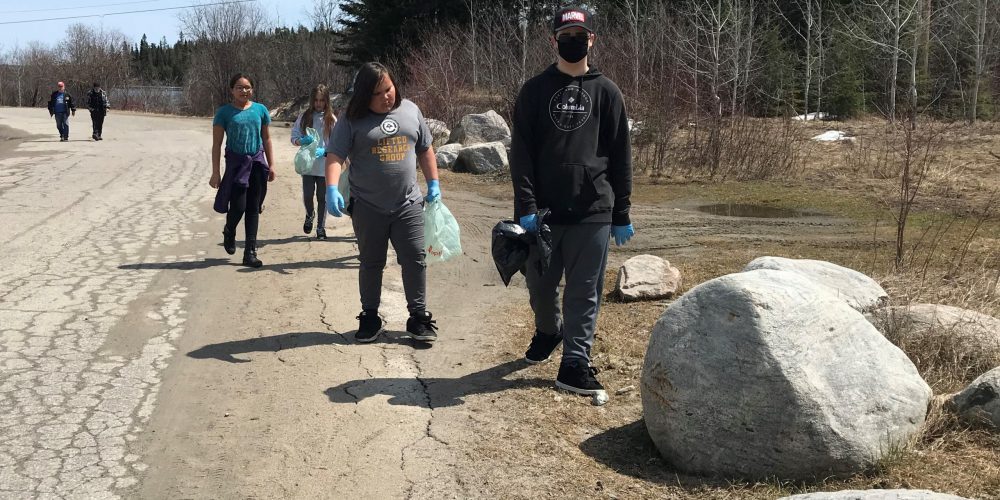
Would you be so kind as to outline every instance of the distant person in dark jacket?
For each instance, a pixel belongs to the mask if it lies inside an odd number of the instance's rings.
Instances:
[[[75,116],[76,107],[70,94],[65,91],[65,84],[61,81],[57,83],[57,90],[52,93],[48,105],[48,109],[50,117],[54,116],[60,137],[60,142],[68,141],[69,131],[69,115]]]
[[[92,89],[87,93],[87,103],[92,119],[93,132],[92,136],[93,140],[98,141],[102,140],[103,123],[110,107],[107,93],[102,89],[100,84],[95,82]]]
[[[539,252],[533,251],[525,270],[536,331],[524,358],[530,363],[545,362],[560,343],[564,347],[556,384],[560,388],[606,401],[607,395],[590,364],[609,248],[609,238],[614,237],[617,245],[623,245],[635,234],[629,218],[632,174],[628,120],[621,91],[614,83],[588,64],[588,51],[595,41],[592,14],[584,8],[570,7],[558,11],[553,21],[552,47],[558,51],[557,62],[522,85],[514,108],[511,160],[511,169],[515,200],[515,215],[524,229],[533,232],[546,222],[552,230],[552,256],[544,275],[536,264]],[[564,296],[560,307],[558,286],[565,277]],[[537,215],[543,208],[550,212],[544,222]]]

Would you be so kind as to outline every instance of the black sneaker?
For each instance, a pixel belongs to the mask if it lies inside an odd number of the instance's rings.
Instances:
[[[557,377],[556,386],[561,389],[583,395],[595,395],[602,394],[606,395],[605,389],[595,377],[597,373],[597,369],[588,365],[588,363],[581,361],[562,362]]]
[[[230,231],[227,227],[224,227],[223,234],[224,238],[223,243],[224,248],[227,253],[231,255],[235,254],[236,250],[235,230]]]
[[[314,220],[314,215],[310,214],[307,214],[303,225],[303,231],[305,234],[309,234],[312,232]]]
[[[325,240],[327,239],[327,235],[324,227],[318,225],[316,235],[317,239],[321,240]]]
[[[532,338],[528,349],[525,354],[525,361],[530,364],[537,364],[545,362],[549,360],[552,352],[561,344],[563,339],[560,335],[550,335],[537,331]]]
[[[367,343],[375,341],[380,334],[384,331],[384,322],[376,311],[364,311],[355,318],[359,320],[359,326],[355,336],[356,341],[363,343]]]
[[[436,329],[437,330],[436,322],[432,319],[432,314],[425,311],[412,313],[407,322],[406,329],[412,339],[424,341],[435,341],[437,337]]]

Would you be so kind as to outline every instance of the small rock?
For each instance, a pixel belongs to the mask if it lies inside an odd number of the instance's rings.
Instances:
[[[632,392],[636,389],[634,385],[630,385],[625,387],[621,388],[616,391],[616,395],[622,395],[627,394]]]

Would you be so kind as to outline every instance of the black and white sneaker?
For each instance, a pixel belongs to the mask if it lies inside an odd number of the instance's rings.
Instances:
[[[434,341],[437,337],[437,328],[436,323],[432,318],[432,314],[425,311],[411,313],[407,321],[406,330],[412,339],[424,341]]]
[[[525,354],[525,361],[530,364],[538,364],[548,361],[553,351],[561,344],[563,339],[560,335],[551,335],[536,331]]]
[[[303,226],[303,230],[304,234],[309,234],[312,232],[314,221],[314,215],[310,214],[307,214],[304,221]]]
[[[594,396],[599,395],[606,396],[606,392],[602,384],[596,379],[597,369],[582,361],[571,361],[562,363],[558,372],[556,384],[557,387],[577,394]]]
[[[317,226],[316,235],[317,239],[320,240],[325,240],[327,239],[327,235],[324,227],[322,226]]]
[[[384,330],[384,322],[377,311],[363,311],[355,318],[359,320],[359,326],[355,336],[356,341],[363,343],[369,343],[375,341]]]

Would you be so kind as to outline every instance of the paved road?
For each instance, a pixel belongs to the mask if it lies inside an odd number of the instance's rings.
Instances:
[[[383,310],[393,331],[384,342],[360,347],[351,338],[357,312],[356,247],[346,220],[329,221],[330,241],[318,242],[302,236],[298,178],[292,171],[286,129],[275,129],[280,175],[269,192],[261,230],[263,269],[240,268],[219,246],[222,217],[210,211],[212,191],[208,187],[210,126],[207,120],[111,113],[102,143],[83,140],[88,126],[84,112],[71,122],[71,142],[60,143],[45,110],[0,108],[0,123],[28,133],[18,148],[0,151],[0,498],[342,498],[345,491],[356,497],[473,497],[481,490],[462,471],[476,465],[463,453],[472,439],[469,422],[476,410],[464,400],[515,385],[551,383],[520,376],[525,367],[515,362],[490,368],[477,365],[475,353],[494,346],[492,311],[510,299],[524,300],[519,291],[501,292],[486,251],[489,228],[509,208],[465,193],[446,193],[446,200],[463,223],[467,256],[431,269],[431,308],[439,317],[444,339],[430,350],[403,338],[405,308],[396,266],[387,269]]]

